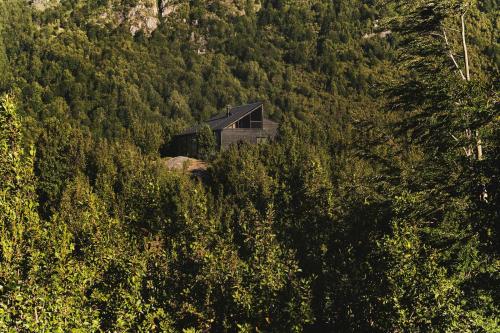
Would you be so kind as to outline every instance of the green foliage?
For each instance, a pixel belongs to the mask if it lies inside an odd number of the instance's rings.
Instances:
[[[11,279],[12,269],[21,263],[25,249],[25,236],[30,233],[30,226],[38,222],[36,211],[37,204],[34,189],[33,161],[34,149],[26,153],[22,146],[21,124],[12,98],[8,96],[2,96],[0,100],[0,168],[1,178],[0,197],[1,241],[2,285]]]
[[[42,208],[45,216],[49,215],[51,206],[57,208],[66,184],[74,178],[79,170],[84,170],[86,166],[86,154],[89,150],[88,143],[83,134],[79,129],[72,128],[68,123],[61,122],[55,118],[50,118],[45,121],[44,126],[44,130],[37,141],[37,151],[35,165],[35,172],[38,177],[38,192],[40,199],[44,204]]]
[[[439,252],[427,244],[422,236],[421,225],[408,218],[396,218],[392,227],[393,236],[387,237],[382,247],[388,252],[386,256],[391,260],[388,264],[387,281],[390,292],[386,297],[385,302],[389,303],[393,312],[387,315],[388,327],[393,330],[406,329],[413,331],[433,331],[438,332],[459,330],[463,331],[467,330],[468,324],[464,320],[460,306],[462,295],[453,278],[448,276],[446,269],[439,264]],[[402,208],[407,211],[401,212],[401,216],[406,216],[409,211],[422,209],[419,206],[425,198],[421,195],[407,195],[397,199],[396,211]]]
[[[21,146],[21,126],[12,99],[7,96],[3,96],[0,102],[0,129],[1,169],[2,179],[0,196],[1,200],[1,210],[2,250],[1,254],[2,258],[2,263],[15,265],[20,259],[22,255],[24,242],[25,232],[28,227],[26,223],[38,219],[34,211],[36,208],[36,201],[34,195],[32,162],[33,164],[33,149],[27,155]],[[9,272],[4,270],[2,270],[2,275]]]
[[[196,137],[196,141],[198,152],[198,158],[203,160],[207,160],[211,159],[214,155],[216,151],[217,145],[215,136],[209,125],[203,125],[197,133]]]
[[[129,12],[145,1],[60,1],[45,10],[33,10],[28,1],[0,1],[0,89],[17,97],[2,97],[0,109],[0,332],[51,332],[264,332],[394,332],[498,332],[498,252],[500,125],[498,114],[498,49],[495,1],[470,2],[465,18],[472,80],[462,80],[448,52],[452,52],[459,67],[464,68],[460,31],[461,1],[374,2],[370,1],[261,1],[259,7],[252,1],[181,3],[150,35],[140,32],[131,37]],[[159,153],[181,129],[210,118],[225,106],[263,100],[267,116],[281,122],[275,142],[256,145],[240,144],[217,154],[214,133],[204,125],[197,139],[200,157],[209,162],[208,170],[196,176],[166,169]]]
[[[487,176],[488,160],[494,157],[493,150],[483,151],[482,141],[494,142],[488,135],[488,128],[496,127],[495,114],[498,105],[487,74],[481,73],[486,62],[475,62],[469,80],[463,60],[455,66],[443,32],[454,28],[462,14],[466,22],[470,22],[469,15],[481,16],[476,7],[468,8],[466,3],[441,1],[432,4],[417,2],[401,7],[407,15],[396,26],[403,35],[400,61],[405,71],[396,87],[391,91],[395,98],[392,105],[406,115],[400,124],[403,136],[399,139],[419,154],[411,157],[404,167],[401,181],[407,185],[395,202],[395,214],[391,235],[382,247],[388,254],[389,266],[395,269],[387,274],[389,290],[386,300],[392,307],[388,329],[412,328],[417,331],[494,331],[498,329],[497,312],[494,303],[495,288],[490,286],[498,284],[497,263],[497,252],[489,247],[496,242],[491,218],[496,205],[487,198],[489,189],[496,187],[496,180]],[[475,49],[471,47],[471,59],[478,56]]]

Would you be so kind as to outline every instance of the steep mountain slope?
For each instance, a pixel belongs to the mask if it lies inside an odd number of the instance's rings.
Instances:
[[[0,0],[0,195],[0,331],[167,332],[498,332],[499,259],[498,248],[500,137],[498,110],[498,1],[400,1],[295,0],[229,1],[70,0],[50,1]],[[267,114],[280,123],[276,142],[256,145],[239,145],[221,153],[206,150],[207,167],[201,179],[167,168],[161,156],[172,135],[219,112],[227,106],[263,100]],[[464,16],[471,80],[463,80],[457,68],[466,70],[460,16]],[[207,142],[215,141],[209,130],[204,133]]]
[[[44,118],[53,112],[45,109],[57,98],[72,111],[66,115],[98,135],[107,137],[130,136],[138,145],[140,141],[156,142],[147,151],[155,151],[163,139],[138,137],[166,131],[165,137],[188,122],[209,118],[225,106],[257,100],[264,100],[269,113],[278,120],[284,113],[340,118],[357,98],[363,104],[372,103],[363,96],[374,92],[375,79],[387,72],[390,40],[363,40],[359,37],[370,30],[376,11],[363,4],[340,3],[334,6],[320,1],[296,2],[275,5],[270,2],[244,7],[242,3],[219,1],[207,3],[167,2],[160,10],[155,2],[148,3],[135,1],[126,5],[108,1],[103,4],[72,0],[43,11],[30,12],[21,1],[17,21],[25,23],[21,32],[12,30],[3,33],[9,44],[10,58],[21,90],[26,91],[25,100],[43,100],[36,111],[32,102],[21,109],[34,118]],[[160,20],[160,14],[166,7],[170,13],[166,19]],[[21,44],[26,46],[27,53],[21,53]],[[9,40],[16,32],[17,40]]]

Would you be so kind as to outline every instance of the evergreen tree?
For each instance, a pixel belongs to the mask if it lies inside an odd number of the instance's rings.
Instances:
[[[472,70],[468,59],[466,27],[469,15],[478,14],[476,6],[470,3],[443,1],[430,3],[417,1],[411,4],[405,4],[400,8],[402,15],[395,27],[402,37],[401,56],[403,79],[391,92],[394,98],[392,107],[402,112],[401,132],[409,141],[402,142],[413,150],[400,180],[404,187],[395,191],[399,194],[395,204],[395,218],[393,222],[393,235],[386,238],[383,248],[390,261],[387,277],[390,288],[386,300],[394,312],[388,314],[387,330],[404,329],[431,331],[459,330],[464,331],[493,331],[497,329],[494,294],[498,291],[498,275],[495,268],[498,252],[489,246],[497,242],[492,219],[495,205],[487,198],[494,181],[483,172],[489,158],[483,148],[486,128],[493,124],[496,104],[488,77],[480,78],[481,69]],[[461,27],[461,51],[464,56],[458,61],[448,32],[455,26]]]
[[[220,1],[51,1],[44,9],[40,1],[0,0],[0,89],[16,95],[17,108],[8,96],[0,101],[0,331],[254,332],[349,331],[359,332],[423,331],[498,332],[498,249],[500,134],[498,111],[498,1],[330,1],[326,0]],[[209,126],[203,126],[197,139],[202,158],[207,160],[206,178],[167,170],[157,151],[184,128],[215,116],[223,107],[256,100],[264,101],[267,116],[281,122],[275,142],[257,145],[240,144],[215,155],[216,140]],[[167,14],[152,33],[130,33],[130,26],[143,20],[137,13],[163,5]]]
[[[8,288],[7,284],[16,282],[16,274],[20,274],[27,267],[23,267],[23,259],[27,264],[29,255],[28,247],[29,241],[29,236],[36,228],[39,222],[38,216],[36,212],[37,202],[34,190],[35,180],[33,172],[33,165],[34,151],[31,147],[30,152],[24,151],[21,130],[21,123],[18,117],[14,102],[7,94],[0,98],[0,171],[1,175],[0,191],[1,251],[1,272],[2,286]]]
[[[198,158],[205,160],[211,159],[214,155],[216,151],[216,139],[214,134],[211,128],[207,125],[203,125],[197,133],[196,137],[196,141],[198,152]]]

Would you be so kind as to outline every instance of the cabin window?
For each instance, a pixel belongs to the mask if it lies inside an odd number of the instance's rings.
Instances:
[[[250,127],[253,128],[263,128],[263,110],[261,107],[250,114]]]
[[[250,114],[237,121],[237,122],[228,127],[229,128],[263,128],[263,111],[261,107]]]
[[[250,115],[248,115],[238,121],[237,124],[237,128],[251,128],[251,126]]]
[[[262,110],[260,109],[258,110],[257,110],[250,114],[251,120],[252,121],[262,121]]]

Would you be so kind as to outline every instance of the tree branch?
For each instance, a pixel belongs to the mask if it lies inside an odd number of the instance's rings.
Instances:
[[[457,142],[460,142],[458,138],[452,134],[450,132],[451,137]],[[464,147],[461,148],[463,149],[465,154],[468,156],[468,152],[466,148]]]
[[[451,46],[449,43],[447,36],[446,31],[443,26],[442,31],[443,29],[443,36],[446,44],[448,48],[449,54],[449,55],[455,66],[461,76],[463,80],[467,80],[463,72],[455,59],[455,58],[452,52]]]

